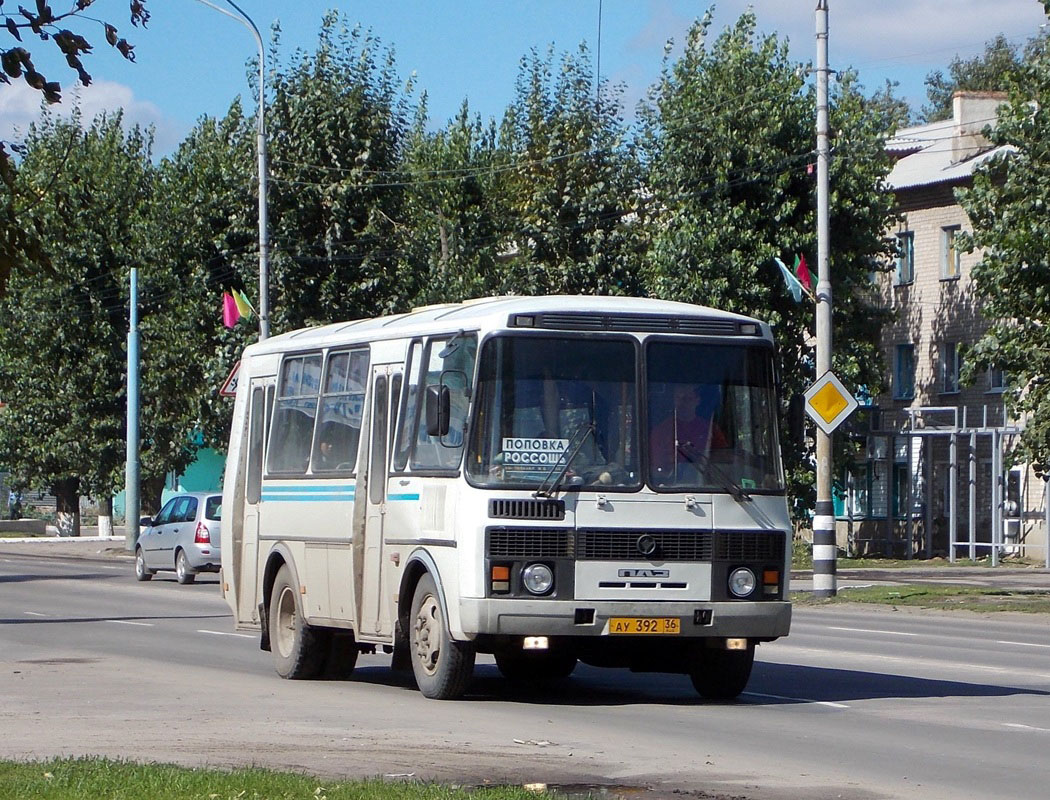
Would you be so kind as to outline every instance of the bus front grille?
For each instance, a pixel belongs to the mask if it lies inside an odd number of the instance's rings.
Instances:
[[[575,557],[580,560],[631,561],[686,561],[701,562],[724,561],[754,562],[759,561],[779,562],[784,558],[786,534],[782,531],[742,531],[585,529],[574,532],[569,529],[510,527],[488,527],[486,551],[489,558],[556,558]],[[655,542],[655,551],[650,549]]]
[[[525,528],[491,527],[487,531],[487,553],[490,558],[559,558],[572,556],[572,533],[569,529],[547,528]]]
[[[785,534],[781,531],[741,531],[645,530],[606,529],[602,530],[581,530],[577,533],[575,553],[578,559],[605,560],[702,561],[780,561],[784,556]],[[650,549],[655,542],[655,550]]]

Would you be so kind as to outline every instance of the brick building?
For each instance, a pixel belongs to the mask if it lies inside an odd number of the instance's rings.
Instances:
[[[953,119],[900,130],[886,145],[896,162],[888,179],[904,221],[888,234],[896,240],[899,254],[894,272],[879,275],[878,294],[896,317],[883,331],[881,346],[888,374],[887,389],[868,412],[852,422],[853,435],[865,443],[862,455],[842,481],[845,488],[837,508],[839,544],[857,553],[938,554],[963,558],[989,556],[993,541],[1003,544],[995,553],[1047,558],[1046,485],[1026,465],[1004,466],[1022,423],[1006,417],[1001,396],[1006,378],[1001,370],[989,370],[966,386],[959,377],[967,351],[987,328],[969,276],[981,254],[961,252],[956,236],[970,229],[968,217],[955,200],[955,190],[970,185],[974,167],[997,153],[980,133],[986,126],[995,124],[996,109],[1006,96],[989,92],[960,92],[954,98]]]

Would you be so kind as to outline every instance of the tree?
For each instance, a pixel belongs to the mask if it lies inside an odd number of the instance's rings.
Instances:
[[[412,114],[408,97],[412,84],[403,87],[396,73],[394,55],[376,37],[358,27],[348,29],[339,14],[329,12],[323,20],[317,51],[312,55],[297,53],[287,68],[274,70],[271,81],[272,100],[268,114],[271,136],[272,173],[269,206],[272,239],[271,300],[273,327],[278,332],[311,324],[380,315],[402,309],[407,299],[402,292],[404,264],[394,244],[405,187],[400,163]]]
[[[1043,475],[1050,474],[1050,263],[1050,149],[1050,53],[1045,48],[1034,52],[1008,81],[1009,102],[1000,109],[998,125],[989,135],[993,144],[1013,148],[976,168],[972,189],[959,192],[959,200],[973,224],[971,245],[982,250],[981,260],[972,273],[976,294],[984,300],[982,308],[990,327],[973,349],[963,377],[972,380],[979,370],[990,368],[1005,370],[1008,384],[1003,397],[1011,414],[1025,422],[1017,453]]]
[[[1025,55],[1001,33],[986,43],[984,53],[968,59],[962,59],[957,56],[949,63],[947,76],[940,70],[931,71],[926,78],[928,103],[923,107],[920,115],[923,122],[932,122],[951,118],[953,114],[953,94],[958,91],[1003,91],[1011,77],[1022,65]]]
[[[650,294],[756,316],[771,323],[775,331],[783,405],[791,406],[816,376],[810,340],[814,314],[810,300],[797,305],[786,291],[774,257],[789,261],[796,254],[806,254],[815,274],[814,96],[777,36],[756,37],[756,18],[749,11],[708,46],[710,13],[691,27],[683,55],[667,63],[643,113],[643,149],[648,170],[645,184],[649,197],[644,216],[650,239],[645,278]],[[881,142],[894,105],[881,96],[869,101],[861,95],[854,74],[839,80],[830,111],[833,140],[830,204],[836,373],[848,384],[876,394],[882,381],[877,332],[886,314],[877,308],[869,273],[888,268],[890,254],[883,234],[892,219],[892,199],[883,182],[890,167]],[[784,427],[782,437],[790,491],[804,505],[812,491],[811,450],[797,431]]]
[[[497,185],[508,207],[507,251],[501,279],[492,287],[495,292],[533,293],[635,294],[641,291],[640,275],[641,251],[637,221],[632,213],[639,203],[639,167],[621,120],[620,88],[603,84],[600,96],[595,99],[589,55],[583,44],[575,54],[563,54],[556,70],[552,51],[542,58],[535,50],[521,62],[514,103],[508,108],[500,129],[499,148],[507,164]]]
[[[407,141],[403,164],[405,187],[399,240],[400,258],[410,266],[415,283],[408,289],[412,306],[468,299],[486,294],[499,284],[499,254],[506,245],[507,204],[497,190],[504,161],[497,148],[495,125],[484,126],[479,117],[473,117],[465,100],[457,116],[441,131],[427,131],[427,107],[424,95]]]
[[[87,38],[61,25],[88,20],[102,25],[106,42],[120,52],[126,60],[135,61],[134,46],[118,35],[115,25],[86,16],[84,12],[95,0],[74,0],[72,9],[66,12],[55,14],[46,0],[36,0],[34,11],[18,5],[18,13],[2,13],[7,32],[21,44],[24,35],[37,37],[43,42],[51,41],[60,51],[70,68],[76,71],[80,82],[86,86],[91,84],[91,77],[84,67],[80,56],[89,54],[93,48]],[[58,103],[61,98],[60,83],[49,81],[35,68],[29,51],[19,45],[0,51],[0,83],[10,84],[11,79],[23,78],[30,87],[41,92],[48,103]],[[146,27],[151,16],[146,7],[146,0],[129,0],[130,22],[135,26]],[[0,11],[4,1],[0,0]]]
[[[59,120],[49,115],[30,129],[18,179],[20,196],[37,198],[35,203],[22,209],[16,221],[25,228],[63,232],[42,242],[53,269],[47,274],[14,273],[0,305],[0,394],[8,404],[0,426],[0,461],[29,486],[48,487],[56,497],[60,531],[76,535],[79,522],[78,499],[81,492],[110,497],[124,457],[125,386],[124,377],[128,267],[141,263],[148,228],[148,203],[151,191],[150,138],[137,129],[124,136],[120,116],[100,116],[83,132],[76,112],[71,120]]]
[[[92,46],[84,36],[60,25],[86,20],[103,25],[106,42],[115,48],[128,60],[134,61],[134,47],[118,35],[117,28],[111,24],[85,16],[84,12],[95,0],[75,0],[72,10],[56,15],[46,0],[36,0],[35,12],[19,4],[17,13],[3,13],[3,0],[0,0],[0,12],[7,33],[19,43],[8,49],[0,48],[0,83],[10,84],[12,79],[23,79],[27,85],[41,92],[47,103],[58,103],[62,97],[59,82],[50,81],[36,69],[29,51],[23,45],[23,35],[37,37],[43,42],[51,41],[61,52],[68,65],[77,72],[80,82],[85,86],[90,84],[91,77],[84,68],[81,58],[92,50]],[[4,142],[0,140],[0,296],[4,291],[6,283],[16,265],[28,266],[32,270],[46,269],[40,231],[18,227],[15,222],[19,199],[16,195],[15,167]],[[145,0],[129,0],[130,16],[132,25],[146,27],[150,17]]]

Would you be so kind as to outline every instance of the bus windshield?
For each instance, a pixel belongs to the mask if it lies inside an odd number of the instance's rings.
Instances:
[[[537,488],[550,476],[559,477],[561,489],[637,489],[641,483],[637,422],[636,343],[631,339],[530,336],[499,336],[486,341],[480,360],[476,412],[466,470],[473,484],[489,487]]]
[[[648,482],[653,488],[667,490],[726,490],[740,497],[753,490],[782,490],[784,485],[776,431],[776,405],[772,369],[772,351],[767,347],[741,346],[660,340],[650,340],[646,349],[646,396],[648,428]]]

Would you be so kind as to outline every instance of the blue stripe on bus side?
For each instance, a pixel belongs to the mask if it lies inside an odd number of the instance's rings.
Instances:
[[[277,486],[265,488],[262,493],[262,500],[274,502],[349,502],[355,500],[355,490],[353,486],[348,488],[327,486],[301,487],[295,486]],[[387,495],[387,501],[418,501],[421,496],[417,493],[398,493]]]

